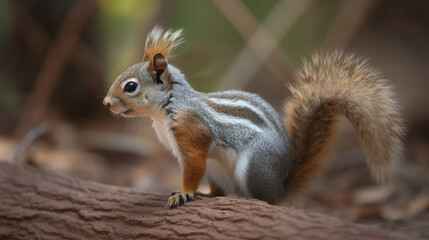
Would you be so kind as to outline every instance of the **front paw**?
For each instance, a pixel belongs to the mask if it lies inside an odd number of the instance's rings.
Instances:
[[[195,194],[195,193],[180,192],[178,193],[171,194],[173,195],[169,197],[168,202],[168,206],[170,209],[175,208],[187,202],[192,201],[194,200]]]
[[[176,194],[180,194],[181,192],[181,190],[178,190],[170,192],[170,197],[176,195]]]

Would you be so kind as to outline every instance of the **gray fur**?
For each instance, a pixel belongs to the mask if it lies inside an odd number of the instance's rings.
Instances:
[[[205,144],[203,151],[209,151],[209,158],[207,162],[206,175],[219,192],[236,194],[241,196],[257,198],[272,203],[277,203],[289,196],[293,197],[307,187],[309,179],[319,174],[318,157],[330,135],[334,114],[344,114],[352,124],[367,156],[371,170],[376,179],[383,181],[391,179],[393,167],[399,162],[403,147],[402,143],[405,127],[395,99],[389,85],[381,78],[379,73],[367,65],[366,61],[337,52],[326,55],[314,55],[312,62],[305,63],[301,71],[295,74],[300,83],[289,87],[292,97],[285,107],[286,118],[282,120],[270,105],[257,95],[237,90],[205,94],[195,91],[188,83],[180,70],[167,62],[166,58],[173,47],[181,42],[180,31],[163,33],[160,28],[155,28],[149,36],[145,49],[144,62],[134,65],[122,73],[113,84],[103,102],[107,106],[115,113],[126,117],[147,116],[154,120],[154,128],[161,142],[170,148],[181,164],[186,156],[179,147],[175,133],[179,128],[172,129],[174,123],[180,124],[179,119],[189,121],[184,116],[190,112],[199,116],[197,124],[205,130],[190,132],[194,134],[204,132]],[[177,194],[169,198],[169,206],[173,207],[179,204]],[[156,64],[155,56],[162,55],[164,64]],[[123,88],[129,82],[138,83],[136,88]],[[221,152],[216,160],[210,155]],[[192,185],[192,192],[197,187],[195,181]],[[197,181],[203,176],[199,174]],[[186,137],[196,137],[191,134]]]
[[[212,146],[222,149],[226,152],[233,151],[235,158],[231,159],[218,159],[220,168],[216,170],[207,168],[207,175],[213,174],[213,178],[220,178],[219,171],[228,174],[229,182],[221,181],[215,181],[222,192],[257,198],[272,203],[280,199],[284,193],[284,183],[286,179],[290,162],[290,144],[285,129],[279,116],[271,106],[256,94],[235,90],[205,94],[195,91],[188,83],[179,69],[170,64],[164,72],[159,75],[161,82],[156,81],[156,72],[148,70],[148,62],[143,62],[132,66],[121,74],[116,80],[106,99],[113,104],[124,106],[120,109],[127,109],[131,111],[137,116],[146,116],[153,117],[154,121],[161,115],[167,125],[166,132],[172,132],[172,126],[176,115],[188,109],[192,109],[200,117],[210,130],[213,142]],[[253,120],[240,115],[234,116],[214,110],[213,106],[225,106],[229,109],[239,108],[244,109],[244,114],[249,114],[255,118]],[[140,91],[135,94],[128,94],[123,91],[121,84],[131,78],[135,78],[138,82]],[[182,165],[180,153],[172,142],[166,143],[164,137],[161,141],[172,149]],[[155,128],[157,132],[162,130]],[[156,126],[163,126],[161,123]]]
[[[246,151],[250,154],[250,162],[247,174],[247,186],[251,196],[272,203],[280,199],[284,193],[284,182],[287,176],[288,169],[290,158],[290,144],[283,125],[279,116],[273,108],[258,95],[246,92],[236,90],[223,92],[206,94],[195,91],[186,81],[184,76],[178,69],[169,64],[169,70],[170,74],[169,81],[176,82],[164,98],[169,103],[163,107],[170,119],[174,120],[174,115],[187,108],[193,109],[206,123],[211,131],[215,144],[225,148],[232,148],[238,153]],[[229,122],[221,122],[217,120],[217,113],[206,104],[200,99],[221,95],[239,95],[245,101],[264,112],[268,113],[267,120],[264,125],[259,126],[262,131],[256,131],[239,123]],[[259,106],[254,106],[256,101]]]
[[[186,119],[179,113],[188,113],[190,109],[192,114],[196,113],[200,119],[199,123],[208,131],[206,147],[210,158],[206,163],[213,166],[206,168],[206,175],[210,181],[215,183],[220,192],[237,194],[241,196],[258,198],[273,203],[279,200],[284,194],[284,187],[290,163],[290,143],[281,119],[271,106],[258,95],[236,90],[206,94],[195,91],[188,83],[180,70],[167,62],[170,51],[182,41],[180,30],[174,32],[156,27],[148,36],[145,47],[145,53],[142,63],[135,64],[123,72],[114,82],[103,102],[108,107],[115,113],[127,117],[147,116],[153,118],[153,126],[161,142],[172,151],[182,166],[186,156],[179,147],[178,140],[174,132],[179,129],[171,127],[181,119]],[[178,206],[177,198],[174,196],[169,199],[169,207]],[[212,160],[213,152],[220,152],[221,159]],[[137,88],[125,88],[130,81],[136,84]]]

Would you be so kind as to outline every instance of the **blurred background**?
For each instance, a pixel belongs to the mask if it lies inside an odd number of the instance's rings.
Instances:
[[[22,164],[29,164],[85,179],[111,184],[136,187],[145,191],[169,192],[180,188],[181,177],[179,167],[173,156],[160,145],[148,119],[125,119],[113,117],[101,102],[115,77],[128,67],[142,59],[146,34],[156,25],[176,29],[183,28],[186,40],[176,51],[171,63],[181,69],[196,90],[204,92],[232,89],[241,89],[259,94],[280,111],[288,94],[286,86],[293,78],[293,72],[302,60],[318,50],[344,49],[366,57],[392,81],[408,125],[405,160],[396,184],[378,186],[371,178],[365,164],[365,159],[349,124],[343,120],[339,124],[332,156],[327,161],[327,170],[316,182],[315,187],[302,207],[358,222],[406,231],[418,236],[429,237],[429,46],[429,1],[373,0],[350,1],[340,0],[313,1],[309,0],[206,0],[202,1],[182,0],[178,1],[166,0],[89,1],[85,0],[15,0],[0,2],[0,143],[0,161],[8,161],[21,143],[16,159]],[[203,183],[200,190],[207,191],[207,186]]]

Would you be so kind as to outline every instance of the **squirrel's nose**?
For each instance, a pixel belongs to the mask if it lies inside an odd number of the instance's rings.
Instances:
[[[107,107],[110,108],[111,103],[110,105],[110,99],[107,97],[106,96],[103,100],[103,104]]]

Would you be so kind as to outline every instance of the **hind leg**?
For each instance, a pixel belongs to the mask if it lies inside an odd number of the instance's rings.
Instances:
[[[225,195],[225,192],[217,185],[213,182],[211,181],[209,181],[210,189],[209,195],[212,197],[223,196]]]
[[[284,184],[287,174],[287,162],[283,158],[285,157],[280,153],[271,152],[264,149],[259,150],[261,151],[253,151],[250,157],[247,172],[247,187],[250,194],[253,198],[262,200],[272,204],[278,202],[285,194]]]

